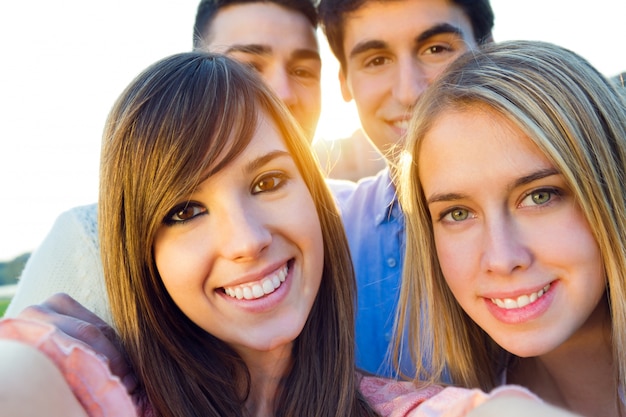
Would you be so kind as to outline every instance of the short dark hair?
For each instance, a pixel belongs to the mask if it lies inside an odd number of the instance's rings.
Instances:
[[[342,69],[345,69],[346,63],[346,57],[343,49],[345,18],[345,15],[359,9],[365,4],[373,0],[320,0],[318,9],[320,22],[323,30],[327,38],[330,48],[340,63]],[[490,40],[494,23],[494,14],[490,4],[489,0],[450,0],[453,4],[461,8],[470,21],[472,28],[474,37],[478,44],[482,44]]]
[[[201,0],[198,6],[193,31],[193,48],[197,49],[202,47],[203,41],[208,32],[211,22],[219,10],[224,7],[231,5],[249,3],[273,3],[302,14],[303,14],[315,29],[318,25],[318,16],[316,8],[318,0]]]

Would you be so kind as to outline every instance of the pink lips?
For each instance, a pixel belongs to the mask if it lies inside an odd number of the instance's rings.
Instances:
[[[550,306],[554,298],[556,282],[554,282],[540,290],[534,297],[532,295],[516,297],[516,300],[506,299],[498,299],[497,302],[489,298],[484,298],[484,301],[491,314],[498,320],[504,323],[511,324],[520,324],[534,319],[542,315]]]

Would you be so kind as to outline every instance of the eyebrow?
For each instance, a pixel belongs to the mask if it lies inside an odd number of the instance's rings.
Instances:
[[[463,38],[463,33],[461,29],[449,23],[442,23],[433,26],[420,34],[415,39],[415,44],[420,44],[435,36],[443,34],[452,34]],[[381,40],[368,40],[355,45],[350,52],[349,58],[353,58],[358,55],[371,50],[378,50],[387,48],[387,43]]]
[[[236,53],[234,52],[239,52],[257,55],[267,55],[271,54],[272,50],[270,47],[264,45],[258,44],[233,44],[225,50],[224,54]]]
[[[554,168],[546,168],[522,177],[516,180],[513,184],[511,188],[515,188],[532,182],[538,180],[554,175],[558,175],[560,173]]]
[[[432,37],[443,34],[451,34],[463,37],[464,34],[460,28],[449,23],[442,23],[434,26],[421,33],[416,39],[416,43],[422,43]]]
[[[260,44],[235,44],[228,47],[224,53],[227,54],[239,52],[256,55],[271,55],[273,49],[269,46]],[[298,49],[293,51],[290,58],[293,60],[298,60],[309,59],[316,60],[321,62],[320,54],[317,51],[309,49]]]
[[[245,165],[244,170],[246,172],[252,172],[256,170],[274,160],[283,157],[293,159],[290,153],[286,151],[280,150],[275,150],[269,152],[254,159],[250,161]]]
[[[553,168],[546,168],[521,177],[515,180],[508,189],[513,189],[550,176],[560,174],[559,171]],[[439,202],[449,202],[463,199],[467,197],[467,195],[459,193],[436,193],[426,200],[428,205]]]

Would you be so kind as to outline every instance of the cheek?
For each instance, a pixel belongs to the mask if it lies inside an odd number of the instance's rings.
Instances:
[[[294,244],[298,246],[304,257],[305,265],[311,275],[315,277],[321,277],[324,259],[324,245],[320,222],[315,205],[307,189],[303,186],[302,191],[299,198],[293,199],[291,206],[281,213],[292,213],[292,216],[287,224],[285,224],[283,229],[288,234],[289,238]],[[286,220],[285,214],[282,214],[282,218]]]
[[[323,260],[323,240],[320,221],[315,206],[311,200],[309,204],[304,205],[300,204],[298,208],[306,213],[306,220],[297,221],[296,219],[295,225],[300,228],[298,234],[301,238],[306,246],[310,248],[315,257],[319,260]],[[321,264],[324,262],[318,262]]]
[[[529,241],[537,258],[556,265],[561,265],[565,268],[570,265],[596,271],[603,268],[600,251],[594,235],[582,213],[575,207],[568,207],[566,212],[558,213],[559,216],[550,217],[540,225],[535,224],[527,226]]]
[[[316,107],[321,108],[321,83],[315,83],[310,86],[306,87],[306,97],[305,95],[306,100]]]
[[[203,277],[207,276],[204,259],[202,255],[201,245],[190,245],[185,241],[177,240],[157,239],[154,246],[154,253],[156,266],[162,281],[168,292],[175,302],[180,305],[180,300],[186,292],[198,293],[198,289],[201,289],[204,281]]]
[[[556,259],[564,268],[568,265],[578,270],[571,271],[575,274],[582,276],[582,283],[591,292],[603,292],[605,287],[605,276],[604,265],[599,247],[591,229],[580,212],[576,212],[570,218],[563,222],[561,229],[550,233],[550,245],[544,248],[545,254],[551,254],[552,259]]]
[[[473,275],[477,273],[478,262],[479,256],[476,244],[472,244],[463,240],[458,236],[450,236],[444,233],[439,233],[435,230],[434,235],[437,255],[442,272],[448,285],[455,294],[457,292],[457,288],[462,287],[470,282]]]
[[[355,80],[352,84],[352,92],[355,103],[360,114],[366,114],[371,113],[376,109],[385,89],[383,80],[377,80],[380,82],[374,82],[377,81],[373,78],[361,79]],[[367,118],[361,121],[363,122],[367,122]]]
[[[298,94],[298,98],[300,104],[301,102],[307,113],[307,117],[311,119],[317,119],[321,111],[321,96],[319,87],[312,87],[303,87],[302,90]]]
[[[315,103],[321,103],[321,93],[320,84],[316,84],[312,83],[307,84],[295,81],[291,82],[291,88],[295,91],[297,96],[300,103],[307,103],[312,106]]]

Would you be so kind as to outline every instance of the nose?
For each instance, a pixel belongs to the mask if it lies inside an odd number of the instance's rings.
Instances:
[[[227,213],[228,214],[220,219],[221,226],[218,231],[222,256],[233,261],[243,262],[257,258],[270,244],[272,240],[272,235],[261,215],[257,213],[252,209],[244,207],[236,207],[230,206]]]
[[[268,73],[267,73],[265,78],[267,83],[281,100],[289,107],[295,105],[297,102],[297,96],[295,92],[291,77],[288,69],[281,66],[276,66]]]
[[[496,275],[506,276],[518,271],[524,270],[528,268],[532,261],[533,257],[529,248],[525,243],[521,232],[511,217],[504,216],[488,223],[484,239],[481,261],[483,271]]]
[[[393,95],[397,101],[405,107],[410,107],[414,106],[420,96],[425,90],[429,83],[427,75],[418,60],[408,57],[399,61],[398,69],[393,89]]]

